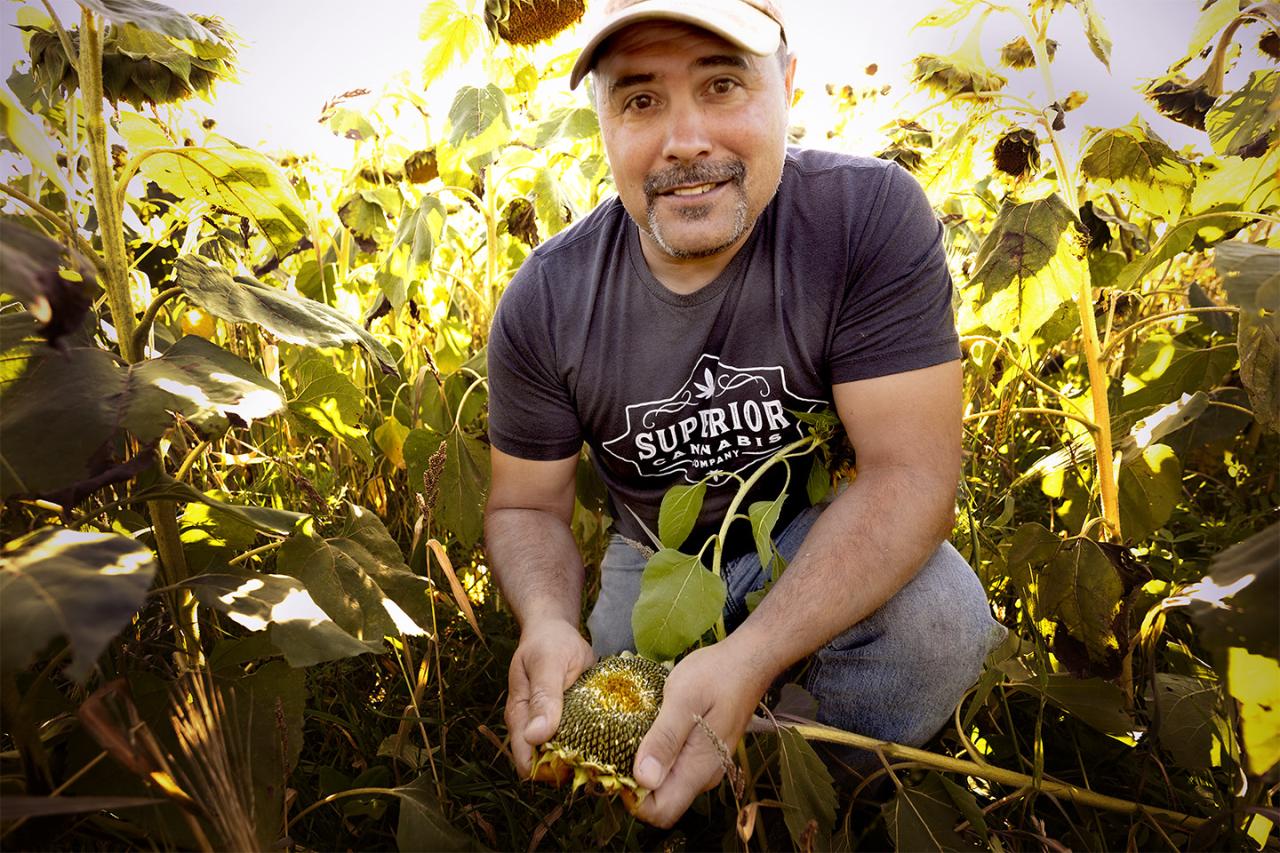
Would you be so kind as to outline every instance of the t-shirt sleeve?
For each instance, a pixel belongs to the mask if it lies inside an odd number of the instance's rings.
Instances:
[[[942,227],[919,184],[901,167],[890,163],[857,235],[844,297],[833,334],[830,357],[833,384],[877,377],[933,366],[961,357],[952,304],[952,285],[941,240]]]
[[[524,459],[547,461],[566,458],[580,452],[583,435],[568,389],[555,362],[553,313],[537,262],[531,256],[520,269],[501,299],[492,324],[487,352],[489,391],[489,435],[491,443],[502,452]]]

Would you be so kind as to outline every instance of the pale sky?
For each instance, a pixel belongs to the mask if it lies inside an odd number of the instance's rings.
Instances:
[[[426,0],[365,0],[359,3],[319,0],[169,0],[174,9],[220,15],[244,40],[239,57],[240,83],[219,85],[212,105],[193,104],[197,110],[218,120],[220,132],[238,142],[272,151],[313,152],[339,163],[349,160],[352,142],[335,137],[316,122],[326,99],[355,87],[379,91],[396,73],[407,72],[416,85],[424,45],[418,38],[419,16]],[[946,2],[937,0],[787,0],[789,40],[799,57],[798,85],[809,93],[797,108],[795,119],[813,129],[816,102],[825,102],[824,84],[893,85],[893,91],[858,118],[857,131],[878,140],[878,127],[893,116],[911,114],[912,104],[893,108],[905,85],[910,59],[921,52],[949,52],[968,30],[962,23],[959,33],[934,28],[910,29],[917,20]],[[1139,112],[1175,147],[1203,137],[1151,112],[1135,89],[1141,80],[1156,75],[1184,52],[1202,0],[1095,0],[1114,43],[1110,76],[1085,45],[1078,16],[1068,8],[1056,17],[1049,35],[1062,43],[1053,67],[1060,98],[1074,88],[1089,92],[1089,103],[1069,118],[1069,136],[1086,125],[1113,126],[1125,124]],[[999,47],[1018,33],[1004,15],[992,15],[983,33],[986,62],[996,67]],[[4,0],[0,49],[7,70],[21,46],[12,26],[17,8],[29,3]],[[457,85],[476,81],[457,74],[428,94],[442,119]],[[1040,81],[1033,70],[1016,76],[1010,88],[1024,95]],[[53,6],[68,25],[79,17],[71,0],[55,0]],[[1262,67],[1251,43],[1246,45],[1242,66]],[[812,132],[805,142],[821,146],[825,132]],[[875,78],[868,78],[863,71],[870,62],[880,66]]]

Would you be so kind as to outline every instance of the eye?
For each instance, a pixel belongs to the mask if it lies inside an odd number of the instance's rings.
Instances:
[[[710,84],[709,88],[712,93],[718,95],[728,95],[738,87],[738,82],[732,78],[724,77],[714,79]]]
[[[645,111],[653,107],[655,101],[651,95],[641,93],[631,96],[624,104],[623,109],[626,111]]]

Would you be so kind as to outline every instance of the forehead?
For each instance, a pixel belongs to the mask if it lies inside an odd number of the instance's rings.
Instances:
[[[596,73],[606,78],[650,69],[635,66],[655,66],[665,62],[678,66],[696,63],[701,58],[713,55],[740,58],[748,67],[753,67],[759,58],[747,52],[709,31],[678,22],[641,22],[625,28],[605,41],[598,50],[595,66]]]

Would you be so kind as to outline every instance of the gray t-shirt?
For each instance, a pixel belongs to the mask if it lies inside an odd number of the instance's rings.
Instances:
[[[610,495],[616,531],[647,543],[635,515],[655,533],[662,495],[673,485],[696,483],[716,471],[748,476],[755,465],[806,432],[794,414],[832,406],[832,385],[933,366],[960,357],[952,310],[952,288],[940,239],[941,227],[919,185],[901,168],[885,161],[810,150],[789,150],[778,193],[759,217],[751,236],[717,279],[691,295],[674,294],[653,277],[642,255],[637,227],[616,198],[602,204],[584,219],[539,247],[522,265],[499,304],[489,340],[490,440],[501,451],[526,460],[557,460],[577,454],[585,441]],[[717,529],[737,486],[734,479],[720,475],[710,481],[698,528],[691,539],[694,548]],[[803,505],[807,464],[793,472],[785,521]],[[764,478],[751,500],[776,498],[781,476]],[[729,551],[748,551],[751,537],[744,522]]]

